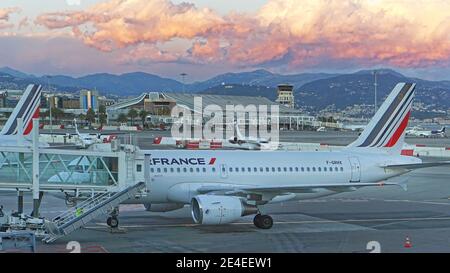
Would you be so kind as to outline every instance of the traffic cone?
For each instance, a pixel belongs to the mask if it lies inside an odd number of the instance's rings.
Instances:
[[[404,247],[407,248],[411,248],[412,246],[412,244],[409,237],[407,236],[405,240],[405,242]]]

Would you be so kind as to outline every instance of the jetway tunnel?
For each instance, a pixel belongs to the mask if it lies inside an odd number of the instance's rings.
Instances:
[[[137,148],[131,145],[109,144],[99,144],[93,146],[88,150],[75,150],[18,146],[4,146],[0,145],[0,191],[17,191],[17,209],[14,213],[14,225],[8,225],[7,220],[11,215],[0,220],[0,226],[13,230],[18,229],[29,229],[30,218],[34,220],[31,229],[37,225],[36,233],[45,236],[45,242],[51,242],[83,226],[95,217],[102,215],[113,215],[120,203],[127,199],[143,196],[147,193],[142,165],[144,160],[140,158],[140,154]],[[68,210],[63,214],[67,221],[61,222],[61,218],[50,220],[40,217],[39,209],[42,198],[48,193],[65,193]],[[24,215],[24,192],[31,192],[33,197],[33,210],[31,215]],[[69,198],[75,200],[72,204],[68,202]],[[141,171],[136,173],[136,168]]]

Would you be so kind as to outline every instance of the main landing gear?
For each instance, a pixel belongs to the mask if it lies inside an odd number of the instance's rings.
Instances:
[[[267,215],[265,215],[257,214],[254,218],[253,222],[256,227],[262,229],[270,229],[273,225],[273,220],[271,216]]]

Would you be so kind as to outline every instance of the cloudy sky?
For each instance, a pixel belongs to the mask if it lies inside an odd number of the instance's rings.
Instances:
[[[135,71],[143,71],[178,79],[180,73],[187,72],[189,81],[205,79],[220,73],[232,71],[245,71],[262,68],[281,73],[316,72],[347,72],[362,69],[385,67],[394,68],[409,75],[432,79],[450,79],[450,0],[212,0],[171,1],[163,0],[1,0],[0,5],[0,66],[9,66],[29,73],[82,75],[99,72],[121,73]]]

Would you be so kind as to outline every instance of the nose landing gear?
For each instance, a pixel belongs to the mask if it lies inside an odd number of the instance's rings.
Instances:
[[[253,222],[256,227],[262,229],[270,229],[273,225],[273,220],[271,216],[267,215],[265,215],[257,214],[254,218]]]
[[[112,217],[108,217],[106,223],[107,221],[107,225],[112,228],[117,228],[119,225],[119,221],[117,217],[115,216],[110,216]]]
[[[108,217],[106,222],[109,227],[114,229],[118,228],[119,224],[118,216],[119,214],[119,208],[117,207],[113,209],[110,214],[110,217]]]

